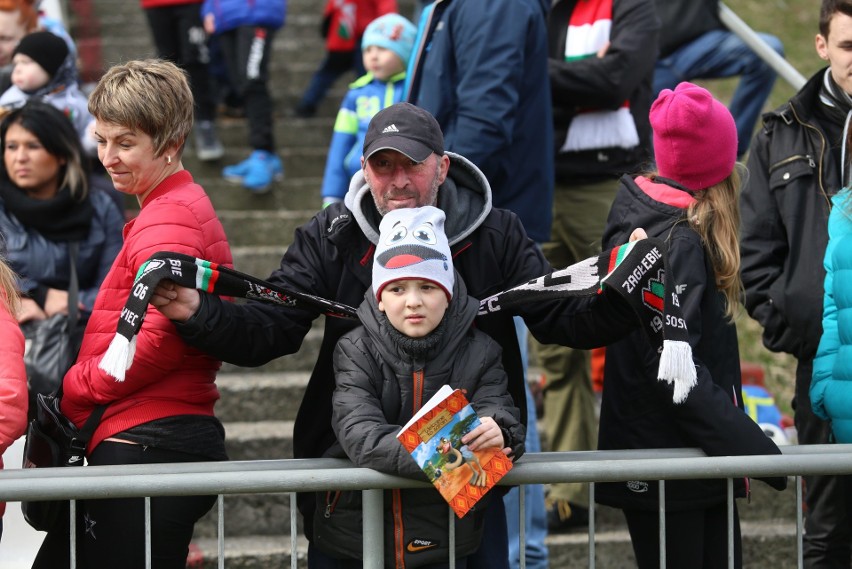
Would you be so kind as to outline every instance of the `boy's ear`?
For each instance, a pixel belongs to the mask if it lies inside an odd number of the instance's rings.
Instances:
[[[378,303],[378,308],[381,312],[385,312],[383,301],[379,300]]]

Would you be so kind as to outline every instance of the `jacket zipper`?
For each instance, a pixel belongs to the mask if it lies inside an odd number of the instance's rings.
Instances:
[[[392,492],[393,514],[394,522],[395,567],[398,569],[405,569],[404,552],[404,542],[403,544],[404,531],[402,513],[401,494],[399,489],[394,489]]]
[[[424,378],[424,372],[422,368],[413,372],[413,413],[417,413],[422,406]]]
[[[405,565],[404,556],[404,532],[401,497],[401,492],[398,488],[392,491],[393,511],[393,520],[395,563],[396,569],[404,569]],[[419,368],[412,371],[413,389],[413,413],[416,413],[422,406],[423,398],[424,376],[425,374],[422,366],[414,366]]]
[[[324,518],[330,518],[334,511],[339,500],[341,496],[341,491],[328,491],[326,494],[326,505],[324,513]]]
[[[792,103],[788,106],[796,121],[802,126],[815,132],[820,141],[820,149],[817,166],[818,172],[818,182],[820,190],[827,203],[830,212],[832,208],[831,199],[824,187],[823,180],[823,162],[825,153],[826,145],[825,137],[819,129],[811,125],[806,123],[800,119],[794,105]],[[810,162],[809,164],[813,167],[813,158],[808,155]],[[774,168],[770,167],[770,173]]]
[[[773,172],[781,167],[790,163],[805,159],[807,160],[810,167],[815,169],[816,165],[814,159],[811,155],[807,154],[805,155],[796,155],[792,156],[780,161],[773,165],[769,169],[769,173]]]

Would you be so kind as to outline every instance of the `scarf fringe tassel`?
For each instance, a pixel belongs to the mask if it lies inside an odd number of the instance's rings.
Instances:
[[[697,383],[697,376],[695,367],[692,357],[691,347],[688,342],[669,340],[664,340],[659,364],[658,378],[667,382],[674,387],[673,402],[679,404],[684,402],[692,389]]]
[[[561,152],[570,152],[618,147],[628,149],[636,147],[639,143],[639,136],[631,113],[628,108],[623,107],[615,111],[597,111],[582,113],[578,115],[572,120]]]
[[[115,378],[116,382],[123,382],[125,379],[125,371],[130,368],[136,351],[137,335],[133,336],[132,341],[120,334],[116,334],[111,342],[98,367],[106,373]]]

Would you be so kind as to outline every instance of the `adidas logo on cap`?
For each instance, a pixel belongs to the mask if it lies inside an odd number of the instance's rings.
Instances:
[[[383,129],[382,134],[394,132],[399,132],[398,128],[394,125],[396,124],[391,124]]]

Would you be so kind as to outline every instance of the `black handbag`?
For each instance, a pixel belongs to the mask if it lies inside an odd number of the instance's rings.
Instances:
[[[83,466],[85,457],[86,447],[100,420],[107,406],[102,404],[95,408],[80,430],[60,412],[60,397],[56,395],[37,394],[35,399],[36,403],[36,417],[28,424],[22,468],[43,468],[73,466]],[[67,500],[22,501],[22,509],[25,520],[35,529],[41,531],[50,531],[67,513]]]
[[[21,328],[26,340],[26,347],[24,359],[27,374],[29,397],[29,420],[36,418],[36,394],[55,395],[59,390],[65,374],[74,362],[82,339],[82,327],[78,325],[78,282],[76,264],[78,243],[72,241],[69,245],[70,269],[70,278],[68,292],[68,314],[57,314],[43,320],[34,320],[23,323]]]

